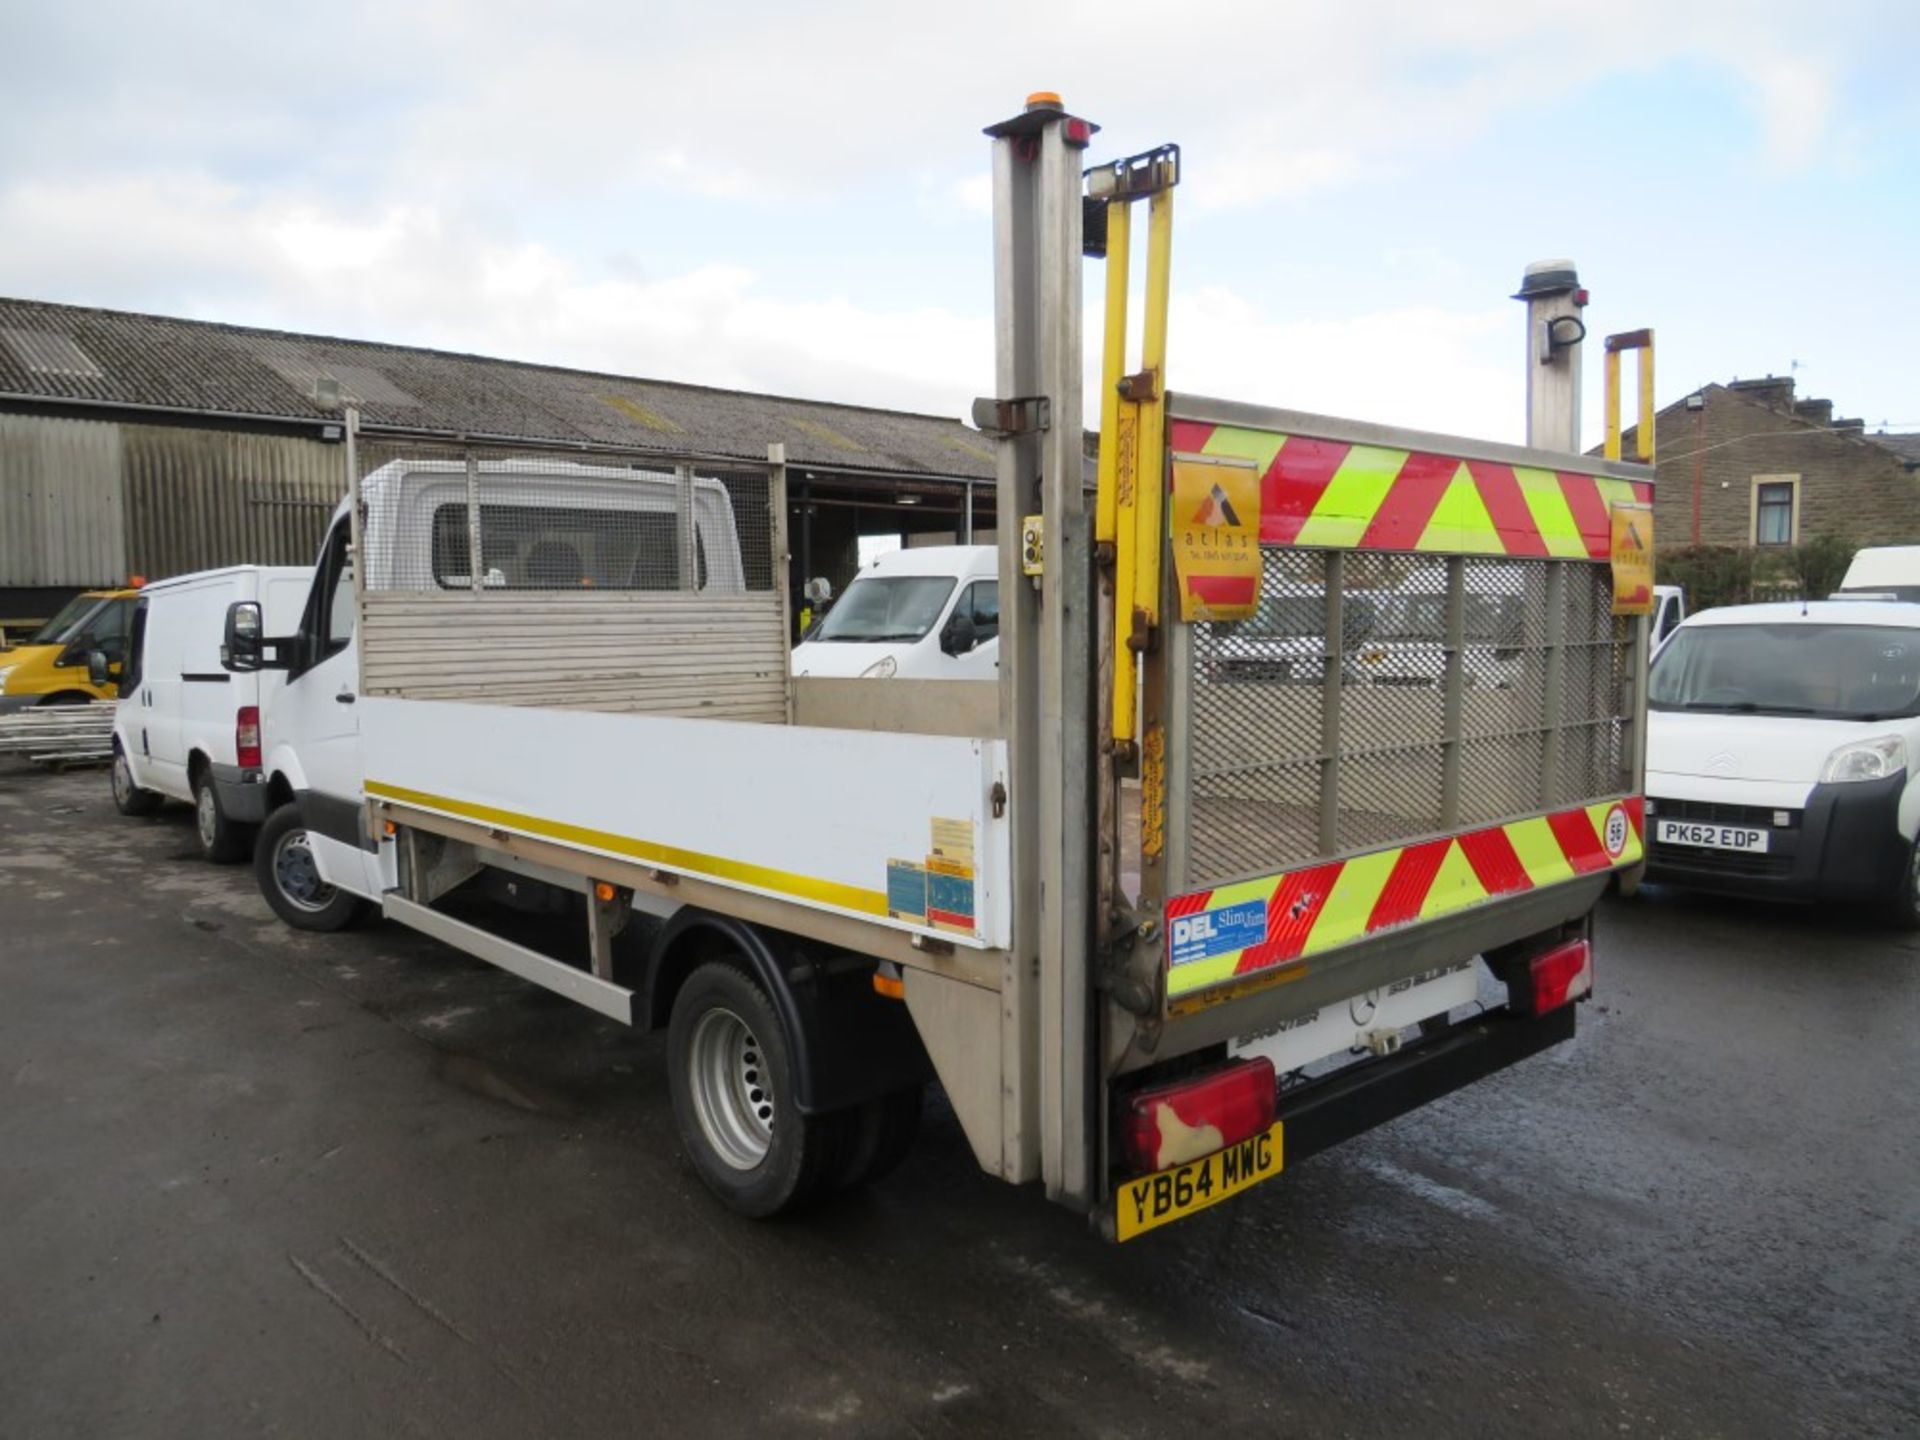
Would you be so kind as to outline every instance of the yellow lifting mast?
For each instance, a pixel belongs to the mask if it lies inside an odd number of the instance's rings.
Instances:
[[[1104,217],[1104,248],[1095,237],[1097,225],[1089,227],[1089,253],[1105,253],[1107,266],[1102,364],[1102,389],[1095,540],[1114,562],[1115,600],[1111,735],[1117,747],[1135,738],[1137,656],[1149,646],[1159,623],[1165,487],[1165,368],[1172,226],[1172,191],[1179,179],[1179,148],[1169,145],[1087,171],[1087,197]],[[1140,199],[1148,200],[1148,234],[1140,369],[1128,375],[1125,370],[1131,267],[1131,206]]]

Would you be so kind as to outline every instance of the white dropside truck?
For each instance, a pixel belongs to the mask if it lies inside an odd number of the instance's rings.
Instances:
[[[1171,202],[1179,158],[1171,147],[1081,173],[1091,126],[1040,96],[993,136],[998,341],[996,394],[974,410],[998,446],[997,683],[793,677],[788,664],[784,452],[770,435],[767,460],[447,446],[348,423],[348,483],[297,631],[275,635],[243,604],[229,617],[229,666],[287,672],[269,713],[271,814],[256,862],[275,908],[296,925],[338,927],[364,905],[626,1023],[665,1030],[679,1137],[715,1194],[741,1213],[762,1216],[885,1170],[911,1138],[924,1085],[939,1081],[984,1169],[1088,1214],[1104,1234],[1126,1240],[1233,1195],[1317,1151],[1570,1037],[1591,977],[1589,916],[1612,871],[1639,862],[1645,621],[1612,613],[1609,511],[1651,498],[1647,470],[1578,456],[1571,424],[1537,448],[1500,446],[1167,392],[1165,347]],[[1346,594],[1387,592],[1417,573],[1432,587],[1444,654],[1429,686],[1352,684],[1341,631]],[[1082,253],[1108,257],[1098,501],[1083,484],[1080,309]],[[1233,620],[1281,596],[1312,596],[1325,621],[1285,673],[1235,670]],[[1511,596],[1512,683],[1471,683],[1473,598]],[[1143,365],[1124,376],[1131,210],[1148,210]],[[1559,325],[1532,383],[1571,416],[1579,354]],[[1571,273],[1529,277],[1529,327],[1543,334],[1578,289]],[[544,923],[490,919],[487,896],[542,908]]]
[[[173,577],[146,585],[135,600],[115,710],[111,786],[117,809],[127,815],[150,813],[166,799],[186,802],[195,808],[196,836],[204,858],[221,863],[244,858],[268,807],[261,734],[262,692],[278,686],[278,674],[231,673],[223,667],[223,629],[230,606],[244,601],[259,605],[269,627],[293,629],[312,585],[312,567],[235,566]],[[98,656],[95,668],[104,671],[105,656]]]

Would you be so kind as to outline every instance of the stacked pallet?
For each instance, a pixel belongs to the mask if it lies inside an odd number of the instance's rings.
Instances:
[[[31,762],[57,768],[80,764],[103,763],[110,760],[115,705],[98,703],[36,707],[0,717],[0,755],[22,756]]]

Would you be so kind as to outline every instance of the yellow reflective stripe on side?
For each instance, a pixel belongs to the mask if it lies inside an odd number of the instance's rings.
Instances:
[[[1502,827],[1527,875],[1535,886],[1553,883],[1572,878],[1575,873],[1547,819],[1540,817],[1510,823]]]
[[[1463,462],[1450,481],[1416,547],[1420,551],[1436,551],[1505,554],[1505,547],[1469,468]]]
[[[642,862],[883,918],[888,916],[886,893],[564,823],[450,798],[369,779],[364,787],[369,795],[561,843],[591,848]]]
[[[1255,462],[1263,475],[1284,446],[1288,437],[1269,432],[1218,426],[1209,437],[1202,450],[1207,456],[1247,459]]]
[[[1615,505],[1637,503],[1632,483],[1628,481],[1596,475],[1595,482],[1602,500],[1610,509]]]
[[[1355,444],[1336,471],[1294,540],[1296,546],[1352,547],[1358,542],[1376,515],[1392,485],[1409,458],[1409,452]]]
[[[1552,557],[1558,558],[1591,559],[1557,475],[1550,471],[1516,466],[1514,472],[1531,515]]]
[[[1432,879],[1420,913],[1422,919],[1428,919],[1482,903],[1490,898],[1459,843],[1450,844],[1439,868]]]
[[[1367,932],[1368,921],[1402,853],[1400,848],[1354,857],[1346,862],[1329,893],[1312,928],[1302,953],[1312,954],[1362,938]]]

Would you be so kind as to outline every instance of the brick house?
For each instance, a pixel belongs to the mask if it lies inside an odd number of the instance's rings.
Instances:
[[[1796,399],[1792,378],[1770,378],[1708,385],[1660,411],[1656,417],[1656,537],[1662,548],[1695,543],[1783,548],[1830,532],[1857,544],[1920,543],[1920,435],[1867,432],[1859,419],[1835,419],[1831,400]],[[1634,455],[1634,435],[1628,430],[1623,453]]]

